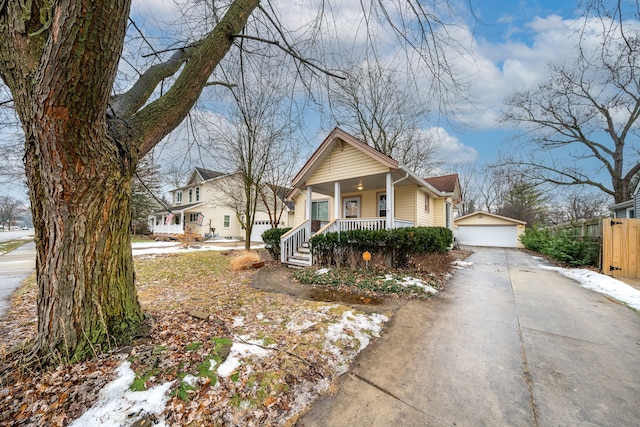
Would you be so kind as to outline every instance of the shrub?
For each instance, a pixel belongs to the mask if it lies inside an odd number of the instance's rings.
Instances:
[[[546,254],[559,261],[564,262],[572,266],[578,266],[593,265],[597,264],[599,252],[599,248],[597,242],[576,240],[573,236],[566,235],[559,235],[552,238],[549,245],[546,249]]]
[[[388,230],[353,230],[339,233],[335,232],[316,235],[310,239],[311,247],[317,263],[325,265],[334,264],[338,266],[348,263],[353,267],[360,261],[361,252],[368,251],[376,255],[381,259],[387,259],[389,264],[400,266],[406,265],[409,255],[422,253],[445,252],[453,242],[453,235],[450,229],[442,227],[411,227]]]
[[[547,229],[534,229],[527,229],[520,238],[526,249],[545,254],[558,261],[566,263],[572,266],[597,265],[599,253],[598,243],[586,240],[579,240],[570,233],[560,233],[554,236]]]
[[[520,241],[522,242],[526,249],[536,252],[545,253],[545,249],[548,245],[551,239],[551,235],[549,230],[536,228],[527,229],[520,237]]]
[[[265,244],[265,248],[271,255],[275,260],[280,260],[280,242],[281,236],[288,232],[292,228],[272,228],[263,232],[261,236]]]

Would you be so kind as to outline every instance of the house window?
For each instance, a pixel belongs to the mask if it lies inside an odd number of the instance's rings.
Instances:
[[[177,203],[181,203],[182,201],[182,191],[176,191],[175,194],[175,202]]]
[[[195,190],[195,201],[199,201],[200,199],[200,191],[199,187],[196,187]]]
[[[379,194],[378,195],[378,216],[381,217],[386,217],[387,213],[387,202],[386,195],[385,193],[381,193]]]
[[[192,222],[197,223],[198,221],[198,216],[201,214],[199,213],[190,213],[189,216],[189,221]]]
[[[224,215],[223,224],[224,228],[229,228],[230,226],[230,215]]]
[[[425,204],[424,206],[425,212],[430,212],[430,198],[426,193],[425,196]]]
[[[312,209],[311,220],[329,221],[329,216],[328,212],[329,210],[329,204],[327,200],[323,201],[312,201]]]
[[[190,204],[193,200],[193,189],[189,189],[188,192],[188,200]]]

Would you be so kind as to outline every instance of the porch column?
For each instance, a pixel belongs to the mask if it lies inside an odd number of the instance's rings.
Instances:
[[[181,214],[181,225],[183,233],[187,231],[186,230],[185,221],[184,222],[185,216],[184,211],[182,211]]]
[[[307,231],[307,239],[312,236],[311,235],[311,204],[313,196],[313,189],[310,185],[308,186],[307,187],[307,227],[306,225]]]
[[[311,220],[312,212],[312,186],[307,186],[307,190],[306,211],[306,219],[310,221]]]
[[[391,172],[386,173],[386,229],[394,229],[394,187]]]
[[[334,219],[338,219],[341,218],[341,185],[339,181],[334,182]]]

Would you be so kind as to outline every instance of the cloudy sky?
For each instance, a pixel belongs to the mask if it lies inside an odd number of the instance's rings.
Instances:
[[[453,16],[447,19],[457,24],[450,31],[469,52],[454,60],[470,86],[468,92],[468,100],[455,106],[456,117],[437,121],[424,130],[440,142],[442,157],[459,163],[475,161],[479,165],[491,162],[502,145],[514,131],[496,122],[503,100],[515,91],[533,87],[544,80],[549,62],[566,60],[569,51],[574,53],[578,38],[577,30],[582,27],[577,0],[547,0],[525,1],[501,0],[476,0],[462,1],[458,8],[454,0],[451,4],[454,8]],[[357,45],[364,37],[361,23],[360,2],[343,0],[329,3],[337,6],[332,12],[331,18],[342,39],[340,43]],[[316,0],[295,0],[282,10],[280,18],[292,29],[305,25],[316,16]],[[174,3],[169,0],[135,0],[133,6],[133,14],[144,21],[154,18],[170,19],[174,12]],[[318,144],[323,137],[322,130],[317,131]],[[473,9],[473,17],[469,10],[469,3]]]
[[[577,30],[583,27],[578,8],[579,0],[450,0],[452,14],[446,19],[456,25],[449,29],[450,33],[468,52],[461,54],[457,53],[453,62],[469,84],[467,100],[454,105],[455,117],[442,118],[425,125],[424,132],[439,140],[441,156],[451,163],[473,162],[481,166],[494,160],[514,130],[496,122],[503,100],[515,91],[534,87],[545,79],[549,62],[567,60],[575,50],[578,39]],[[174,0],[133,0],[132,17],[152,41],[157,42],[157,48],[162,48],[163,34],[175,29],[161,23],[173,21],[178,14]],[[331,0],[325,3],[333,6],[326,16],[339,36],[336,44],[357,48],[365,37],[359,0]],[[320,0],[274,0],[286,6],[278,9],[279,17],[291,31],[303,31],[313,24]],[[310,117],[308,127],[309,147],[316,147],[331,128],[330,124],[322,123],[327,129],[321,129],[318,121]],[[373,31],[378,33],[381,48],[393,49],[394,37],[381,26],[376,26]],[[216,116],[215,108],[210,108],[207,114]],[[135,45],[124,48],[134,51],[139,47]],[[183,154],[187,149],[180,147],[176,151]]]

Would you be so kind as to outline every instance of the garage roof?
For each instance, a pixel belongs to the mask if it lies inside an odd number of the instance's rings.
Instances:
[[[486,212],[478,211],[473,213],[460,217],[454,219],[455,224],[468,222],[477,225],[481,221],[477,221],[484,216],[496,220],[502,220],[503,222],[517,224],[525,225],[527,222],[523,221]],[[495,221],[492,223],[495,224]]]

